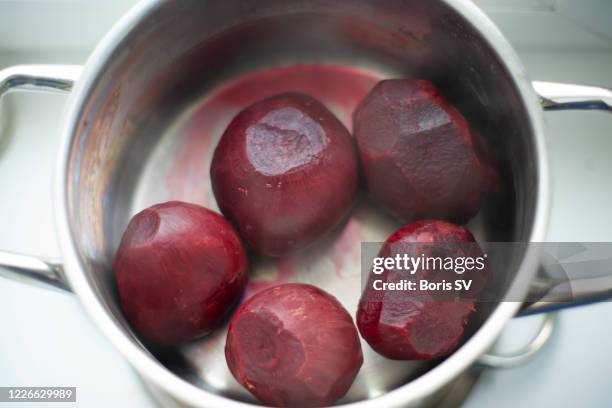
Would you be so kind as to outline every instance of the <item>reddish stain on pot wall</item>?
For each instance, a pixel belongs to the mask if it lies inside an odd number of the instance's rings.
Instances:
[[[336,274],[341,278],[347,277],[347,271],[342,269],[347,265],[356,265],[358,268],[360,264],[360,243],[362,239],[361,228],[359,221],[352,217],[345,226],[329,255],[329,258],[334,265]]]

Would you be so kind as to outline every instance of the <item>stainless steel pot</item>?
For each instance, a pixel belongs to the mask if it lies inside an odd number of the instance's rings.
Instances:
[[[56,261],[0,252],[0,263],[6,273],[74,291],[98,326],[144,378],[165,395],[189,405],[204,407],[245,407],[256,402],[229,375],[222,353],[224,330],[172,353],[145,347],[121,315],[110,264],[115,249],[130,216],[147,205],[172,198],[198,202],[216,209],[213,196],[186,187],[172,192],[163,183],[181,165],[183,181],[204,183],[199,175],[207,175],[210,149],[197,156],[183,154],[193,141],[185,133],[196,118],[198,104],[225,81],[256,69],[296,63],[329,62],[361,67],[388,77],[418,76],[434,80],[502,154],[505,182],[513,188],[501,215],[484,212],[469,224],[481,240],[537,242],[544,240],[548,215],[549,185],[547,159],[542,124],[542,103],[545,109],[584,108],[611,109],[611,93],[606,89],[530,82],[516,54],[493,23],[472,2],[459,0],[358,0],[338,2],[311,0],[206,1],[198,0],[143,0],[121,19],[104,38],[83,67],[49,66],[19,66],[0,71],[0,93],[21,89],[71,92],[63,128],[63,140],[55,183],[56,222],[63,257]],[[404,407],[420,404],[480,359],[521,306],[520,301],[498,303],[471,337],[452,356],[436,364],[388,361],[365,348],[366,362],[350,393],[340,402],[356,407]],[[292,260],[291,280],[314,282],[337,295],[349,310],[354,310],[359,296],[359,259],[343,260],[339,273],[330,272],[329,245],[322,245]],[[526,294],[539,266],[538,247],[530,247],[509,261],[503,272],[512,278],[511,292]],[[381,242],[397,224],[360,204],[353,218],[362,231],[362,239]],[[254,266],[253,278],[264,277],[279,265],[261,261]],[[213,145],[220,131],[216,128],[205,143]],[[354,242],[352,250],[359,251],[359,242]],[[501,224],[491,217],[508,220]]]

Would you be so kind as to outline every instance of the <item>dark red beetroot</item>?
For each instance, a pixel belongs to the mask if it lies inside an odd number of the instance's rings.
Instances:
[[[354,145],[348,130],[320,102],[304,94],[286,93],[255,103],[236,116],[226,130],[215,151],[211,168],[212,186],[219,206],[224,214],[235,223],[242,237],[257,251],[267,255],[280,256],[307,246],[337,225],[347,213],[354,199],[358,180],[358,167]]]
[[[359,304],[357,314],[357,325],[362,336],[376,352],[391,359],[410,360],[424,360],[437,358],[450,354],[458,345],[470,318],[476,311],[476,303],[473,296],[483,288],[487,279],[486,270],[465,272],[462,276],[473,278],[475,287],[470,294],[470,299],[457,300],[452,298],[458,293],[448,292],[373,290],[373,280],[380,279],[384,282],[397,282],[407,277],[406,272],[386,268],[381,275],[371,274]],[[413,257],[422,255],[432,257],[481,256],[482,252],[469,231],[460,226],[441,221],[418,221],[404,227],[390,236],[378,255],[380,257],[392,257],[396,254],[406,253]],[[421,278],[437,282],[441,276],[434,276],[442,271],[427,271],[419,270],[415,275],[414,281],[418,283]],[[451,271],[445,278],[450,282],[455,272]]]
[[[174,201],[152,206],[135,215],[131,220],[124,234],[114,261],[114,266],[122,307],[129,321],[138,332],[148,339],[162,345],[172,345],[187,341],[209,333],[237,301],[247,282],[248,259],[241,240],[230,224],[221,216],[201,206]]]
[[[343,396],[351,386],[363,362],[362,353],[358,334],[350,315],[334,297],[311,285],[299,284],[284,284],[267,289],[258,293],[241,306],[230,322],[225,352],[228,365],[234,377],[263,403],[274,406],[307,407],[327,406]]]
[[[441,96],[437,88],[430,81],[420,80],[396,79],[380,81],[354,113],[354,130],[364,171],[367,187],[371,196],[393,215],[403,221],[436,218],[462,222],[474,216],[480,208],[483,195],[487,190],[495,188],[496,174],[478,158],[469,125],[463,115]]]

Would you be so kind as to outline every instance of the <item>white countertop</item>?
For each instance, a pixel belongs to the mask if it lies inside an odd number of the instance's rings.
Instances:
[[[0,279],[0,386],[77,386],[78,407],[98,407],[121,406],[150,407],[154,405],[125,361],[88,319],[75,297]],[[465,407],[514,407],[519,401],[523,408],[546,406],[610,407],[609,387],[612,376],[612,326],[608,323],[612,314],[612,302],[562,312],[557,333],[549,345],[531,362],[520,368],[485,372]],[[0,138],[0,248],[17,252],[49,256],[60,255],[55,240],[51,206],[51,179],[54,169],[64,95],[11,94],[4,101],[5,116],[9,121]],[[612,2],[594,0],[580,1],[580,8],[565,0],[481,0],[480,2],[515,44],[533,79],[575,82],[612,86]],[[549,241],[612,241],[612,116],[599,113],[551,113],[546,115],[553,180],[553,201],[551,225],[548,237]],[[82,63],[99,37],[132,1],[34,0],[11,1],[0,0],[0,67],[35,62]],[[509,347],[523,339],[536,317],[511,324],[502,342]],[[40,404],[40,407],[76,406],[68,403]]]

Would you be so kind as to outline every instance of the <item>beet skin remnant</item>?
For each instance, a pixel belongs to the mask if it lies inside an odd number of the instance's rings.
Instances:
[[[162,345],[176,345],[207,334],[217,325],[238,300],[247,282],[249,265],[246,251],[239,237],[231,225],[221,216],[201,206],[174,201],[152,206],[135,215],[131,220],[125,232],[115,257],[113,266],[119,291],[122,308],[128,320],[139,333],[149,340]]]
[[[235,378],[264,404],[281,407],[309,407],[328,406],[344,395],[352,384],[362,364],[363,360],[359,337],[350,315],[334,297],[313,286],[304,284],[283,284],[259,292],[240,307],[231,320],[226,343],[226,357],[229,368]]]

